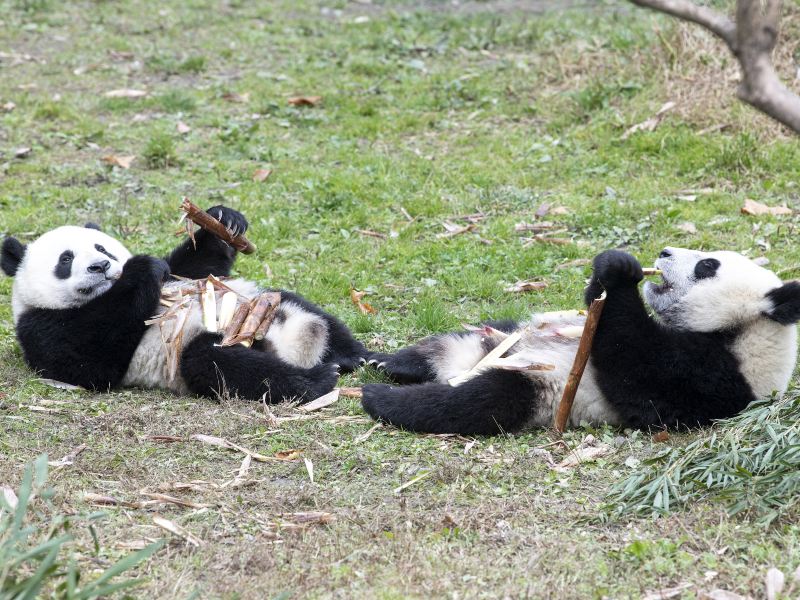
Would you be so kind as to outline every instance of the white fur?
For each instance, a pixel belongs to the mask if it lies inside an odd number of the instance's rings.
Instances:
[[[30,308],[60,309],[80,306],[109,289],[113,283],[113,278],[119,275],[125,262],[131,257],[130,252],[119,242],[110,236],[95,229],[71,226],[63,226],[45,233],[33,242],[27,245],[25,253],[15,275],[12,291],[12,311],[15,324],[23,312]],[[70,278],[62,280],[56,277],[55,270],[60,256],[66,249],[74,253]],[[91,273],[86,270],[91,264],[108,259],[112,265],[106,274]],[[95,248],[96,243],[101,245],[118,260],[113,260]],[[82,294],[77,290],[89,287],[95,288],[91,294]]]
[[[309,368],[319,363],[328,346],[329,331],[326,321],[320,316],[306,311],[300,306],[292,302],[281,302],[278,312],[278,316],[269,328],[265,339],[271,343],[276,354],[284,361],[303,368]]]

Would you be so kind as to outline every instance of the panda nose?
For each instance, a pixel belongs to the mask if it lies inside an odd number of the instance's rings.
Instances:
[[[671,256],[672,256],[672,252],[669,249],[665,248],[660,252],[659,257],[660,258],[667,258]]]
[[[91,265],[86,270],[91,273],[105,273],[109,270],[110,266],[110,261],[104,259],[103,261],[95,263]]]

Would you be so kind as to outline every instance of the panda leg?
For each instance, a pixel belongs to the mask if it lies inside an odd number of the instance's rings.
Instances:
[[[362,406],[371,417],[411,431],[434,433],[454,433],[466,435],[486,435],[518,431],[527,423],[537,402],[544,392],[542,383],[522,373],[491,369],[456,387],[445,384],[431,383],[399,387],[381,384],[370,384],[363,387]]]
[[[428,361],[429,360],[418,345],[402,349],[395,354],[373,353],[369,356],[367,364],[374,366],[383,372],[396,382],[402,384],[412,384],[436,381],[436,373]]]
[[[222,340],[220,334],[204,333],[193,340],[183,350],[180,362],[181,374],[191,392],[211,398],[227,389],[230,394],[251,400],[260,400],[264,395],[270,404],[288,400],[310,401],[332,390],[338,381],[338,366],[331,363],[323,363],[307,369],[287,364],[272,353],[253,350],[240,345],[225,347],[214,346]]]
[[[419,344],[401,350],[393,355],[375,354],[370,357],[369,363],[382,370],[398,383],[409,384],[436,381],[440,383],[446,383],[451,379],[474,367],[494,345],[494,340],[475,333],[464,333],[460,332],[434,336],[422,340]]]

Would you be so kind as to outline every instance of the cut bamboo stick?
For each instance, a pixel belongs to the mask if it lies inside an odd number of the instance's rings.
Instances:
[[[569,419],[577,390],[590,355],[593,340],[606,299],[605,290],[598,299],[593,300],[589,308],[587,317],[579,343],[574,361],[566,382],[563,393],[554,418],[554,427],[559,432],[563,432]]]
[[[229,346],[238,343],[233,340],[237,335],[249,313],[250,309],[250,303],[243,303],[238,306],[232,317],[230,322],[224,331],[223,339],[221,343],[222,346]]]
[[[245,254],[250,254],[256,251],[256,247],[243,235],[239,235],[235,236],[219,221],[192,203],[188,198],[184,198],[181,205],[181,209],[186,212],[186,217],[196,224],[232,246],[237,250]]]
[[[215,291],[212,283],[207,281],[206,284],[206,288],[203,294],[202,306],[203,322],[206,330],[213,333],[217,333],[217,312]]]
[[[218,317],[218,331],[225,331],[230,323],[233,317],[237,307],[237,295],[233,292],[225,292],[222,297]]]
[[[261,322],[254,334],[254,339],[259,341],[264,339],[268,330],[276,316],[281,300],[281,295],[278,291],[271,293],[266,293],[262,296],[269,296],[270,305]]]
[[[518,330],[510,334],[503,340],[491,351],[484,356],[473,368],[466,372],[449,380],[448,383],[452,386],[456,386],[472,378],[485,368],[489,367],[498,358],[499,358],[514,346],[522,337],[522,332]]]

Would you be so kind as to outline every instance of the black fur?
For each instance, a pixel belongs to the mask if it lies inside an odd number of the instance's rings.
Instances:
[[[381,384],[370,384],[363,387],[362,404],[367,413],[374,418],[412,431],[436,433],[460,433],[466,435],[493,434],[518,431],[530,417],[533,404],[539,390],[535,381],[519,373],[499,370],[490,370],[456,387],[435,383],[398,387]]]
[[[637,289],[641,276],[641,267],[633,256],[617,251],[607,251],[595,258],[593,276],[589,288],[601,280],[606,288],[607,297],[593,342],[591,356],[598,384],[606,400],[615,407],[624,424],[632,427],[665,426],[669,427],[706,425],[712,420],[731,416],[739,412],[754,399],[754,394],[739,370],[738,361],[728,348],[737,332],[711,333],[680,331],[664,327],[649,317]]]
[[[800,282],[796,281],[790,281],[780,287],[770,291],[767,296],[773,303],[774,308],[766,313],[768,317],[783,325],[788,325],[797,322],[800,318]]]
[[[206,278],[210,273],[219,276],[225,276],[229,275],[237,254],[234,248],[207,231],[200,229],[194,233],[194,242],[190,239],[186,240],[176,248],[172,252],[166,259],[174,275],[195,279]],[[244,234],[248,228],[248,223],[244,215],[230,208],[219,205],[210,208],[206,211],[237,234]]]
[[[310,369],[304,369],[284,363],[274,354],[246,348],[239,345],[224,348],[215,346],[222,340],[219,334],[206,333],[197,337],[183,349],[180,365],[181,373],[191,392],[201,395],[213,397],[226,389],[232,394],[245,399],[258,400],[264,396],[269,404],[292,399],[303,401],[312,400],[330,391],[335,385],[339,376],[336,366],[329,363],[322,363]]]
[[[11,237],[6,237],[3,242],[0,257],[0,267],[7,276],[14,276],[25,253],[26,247],[15,238]]]
[[[73,252],[69,250],[65,250],[59,257],[58,261],[54,269],[54,273],[57,278],[64,280],[70,278],[72,271],[72,265],[74,258]]]
[[[417,345],[402,349],[394,354],[374,353],[370,354],[368,364],[376,366],[393,380],[401,384],[415,384],[434,381],[436,375],[425,354],[421,352]]]
[[[695,266],[694,272],[695,278],[699,280],[716,276],[717,271],[721,264],[719,260],[712,258],[708,258],[699,261]]]
[[[120,278],[107,292],[78,308],[54,310],[50,309],[31,309],[22,314],[16,326],[17,334],[26,362],[46,377],[101,391],[118,386],[124,377],[131,359],[146,329],[144,321],[155,313],[159,301],[162,283],[169,274],[169,267],[162,259],[141,255],[132,258],[125,264]]]

